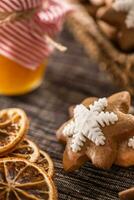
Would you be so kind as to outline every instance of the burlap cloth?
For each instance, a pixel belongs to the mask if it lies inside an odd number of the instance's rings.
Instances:
[[[56,173],[55,181],[57,185],[59,193],[59,200],[118,200],[118,192],[131,186],[134,185],[134,168],[125,169],[115,166],[113,166],[111,170],[107,171],[100,170],[95,168],[89,162],[78,171],[68,174],[63,171],[61,159],[62,161],[63,146],[57,142],[55,135],[55,130],[68,118],[67,111],[68,106],[79,102],[87,96],[107,96],[114,92],[119,91],[117,87],[113,86],[111,81],[107,74],[101,72],[96,64],[89,60],[85,54],[83,49],[79,44],[75,42],[71,35],[65,31],[60,38],[60,42],[69,47],[69,50],[63,54],[56,51],[49,63],[47,74],[42,86],[36,91],[30,94],[20,97],[8,98],[10,97],[0,97],[0,102],[1,108],[10,107],[19,107],[25,109],[31,120],[30,134],[43,150],[46,150],[52,157],[55,163]]]

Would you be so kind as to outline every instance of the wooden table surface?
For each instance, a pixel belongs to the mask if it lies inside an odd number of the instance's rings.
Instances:
[[[19,97],[0,97],[0,102],[1,108],[12,107],[19,107],[25,110],[31,120],[30,135],[42,149],[47,151],[50,154],[54,161],[56,170],[55,179],[58,188],[59,196],[59,200],[118,200],[118,192],[133,185],[134,185],[134,172],[133,168],[126,169],[115,166],[113,166],[111,170],[107,171],[99,170],[93,167],[91,163],[89,162],[79,170],[72,173],[65,173],[62,166],[62,156],[64,147],[56,141],[55,130],[64,122],[68,119],[68,107],[73,104],[80,103],[85,97],[92,96],[107,96],[119,90],[120,89],[113,85],[109,76],[105,73],[99,70],[98,66],[86,56],[82,47],[76,42],[68,31],[65,29],[59,39],[59,41],[68,47],[68,51],[65,53],[55,52],[49,63],[46,76],[42,85],[39,89],[27,95]]]

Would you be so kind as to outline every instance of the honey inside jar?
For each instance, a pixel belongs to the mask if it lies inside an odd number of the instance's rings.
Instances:
[[[23,67],[15,62],[3,56],[0,56],[0,94],[7,95],[19,95],[24,94],[33,90],[36,88],[41,84],[43,77],[45,69],[46,69],[47,61],[39,66],[36,70],[33,70]]]

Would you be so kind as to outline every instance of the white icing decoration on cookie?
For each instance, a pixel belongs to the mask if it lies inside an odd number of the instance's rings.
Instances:
[[[118,121],[118,118],[116,114],[112,112],[104,112],[104,110],[107,106],[107,99],[105,98],[100,98],[99,100],[94,102],[94,104],[89,106],[89,108],[86,108],[85,106],[81,104],[76,106],[74,110],[74,119],[69,122],[65,127],[63,131],[63,133],[65,136],[72,137],[72,142],[71,147],[73,152],[77,152],[81,150],[81,148],[84,144],[86,142],[86,138],[90,140],[98,146],[100,145],[104,145],[105,143],[105,139],[106,139],[101,129],[101,127],[109,126],[111,124],[115,124],[116,121]]]
[[[129,139],[128,143],[128,147],[132,148],[133,150],[134,148],[134,137],[133,137]]]
[[[113,4],[113,8],[117,11],[123,11],[128,13],[126,19],[126,24],[128,28],[130,28],[134,27],[134,0],[116,0]]]

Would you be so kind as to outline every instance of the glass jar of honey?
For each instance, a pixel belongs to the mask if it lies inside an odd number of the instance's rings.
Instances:
[[[47,64],[47,60],[50,54],[51,54],[55,47],[59,47],[52,38],[55,38],[56,34],[60,31],[63,23],[63,19],[66,13],[70,12],[70,7],[64,3],[59,0],[29,0],[26,2],[23,0],[7,0],[3,1],[0,1],[0,94],[7,95],[19,95],[24,94],[33,90],[41,84]]]
[[[20,65],[13,61],[3,56],[0,56],[0,94],[7,95],[19,95],[27,93],[37,88],[42,82],[42,81],[47,64],[47,60],[42,64],[34,70],[29,69]]]

